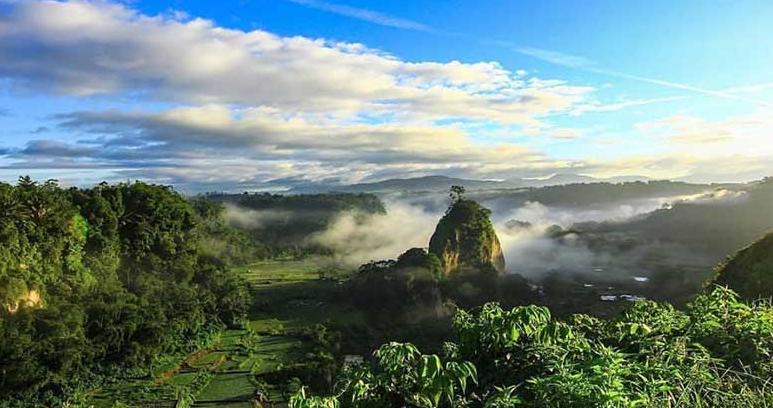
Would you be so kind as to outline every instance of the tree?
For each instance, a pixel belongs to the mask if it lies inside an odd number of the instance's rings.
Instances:
[[[450,188],[449,192],[449,196],[453,203],[463,200],[466,190],[463,186],[457,185],[452,185]]]

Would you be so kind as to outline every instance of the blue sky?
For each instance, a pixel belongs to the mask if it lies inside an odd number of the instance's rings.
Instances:
[[[767,1],[389,1],[252,0],[196,1],[30,1],[0,1],[0,179],[12,181],[21,174],[60,179],[66,184],[87,184],[102,180],[142,179],[181,186],[184,190],[273,188],[298,182],[348,182],[430,174],[483,178],[539,177],[555,173],[580,173],[603,177],[630,175],[703,181],[749,180],[773,174],[773,3]]]

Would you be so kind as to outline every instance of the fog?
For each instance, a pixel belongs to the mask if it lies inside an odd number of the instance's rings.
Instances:
[[[420,207],[397,201],[388,201],[384,203],[387,210],[386,214],[365,214],[354,212],[345,212],[338,215],[327,229],[310,237],[311,242],[332,249],[340,260],[348,264],[356,266],[372,260],[393,259],[406,250],[413,247],[427,247],[430,238],[441,214],[437,214],[426,211]]]
[[[639,242],[632,236],[618,234],[590,238],[603,241],[603,245],[589,246],[589,239],[562,230],[583,222],[623,222],[659,209],[669,209],[678,203],[704,204],[709,203],[734,203],[747,197],[744,191],[718,190],[694,195],[649,198],[604,205],[579,208],[565,207],[549,207],[537,202],[528,202],[506,214],[494,214],[495,226],[503,248],[508,270],[528,277],[537,278],[549,272],[609,277],[614,276],[622,280],[638,275],[647,275],[653,271],[649,269],[642,270],[644,264],[656,254],[661,263],[675,265],[696,265],[707,261],[679,244],[656,241]]]
[[[530,201],[504,209],[502,201],[498,201],[492,219],[504,252],[508,271],[532,278],[538,278],[552,272],[571,274],[615,274],[628,276],[645,275],[647,271],[638,270],[637,264],[656,252],[660,258],[689,256],[689,250],[658,242],[639,243],[622,251],[618,248],[628,236],[604,237],[604,244],[591,248],[586,238],[565,231],[576,224],[586,222],[622,222],[658,209],[670,209],[675,203],[686,202],[697,203],[740,200],[744,198],[743,193],[720,190],[687,196],[658,197],[581,207],[559,206],[548,206],[536,201]],[[386,214],[370,214],[359,212],[343,212],[336,215],[326,229],[306,237],[306,242],[330,249],[337,261],[352,267],[374,260],[393,259],[406,250],[413,247],[426,248],[437,223],[448,203],[448,198],[439,196],[414,196],[383,196]],[[226,205],[226,216],[229,222],[239,227],[254,230],[268,228],[274,223],[281,223],[301,214],[278,210],[253,210]],[[672,259],[677,264],[684,259]]]
[[[663,203],[655,203],[647,205],[622,205],[606,209],[578,210],[548,207],[536,202],[529,202],[507,213],[492,214],[497,233],[501,241],[508,265],[520,265],[521,272],[532,276],[539,270],[547,271],[561,268],[567,265],[586,265],[591,267],[593,255],[590,250],[578,243],[574,245],[566,240],[561,244],[544,233],[550,225],[569,226],[576,222],[594,220],[623,219],[658,208]],[[365,214],[358,212],[344,212],[338,215],[326,230],[312,235],[309,239],[311,243],[332,249],[339,260],[354,266],[373,260],[393,259],[406,250],[413,247],[426,248],[437,223],[444,213],[404,200],[391,199],[385,202],[386,214]],[[509,220],[519,220],[531,223],[529,228],[513,229],[506,226]]]
[[[260,230],[269,227],[272,223],[285,222],[293,216],[293,212],[280,210],[256,210],[243,208],[226,202],[225,207],[225,218],[228,223],[236,227],[247,230]]]

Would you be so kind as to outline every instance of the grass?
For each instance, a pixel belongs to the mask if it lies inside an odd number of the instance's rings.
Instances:
[[[176,387],[181,387],[190,385],[196,377],[196,372],[188,372],[186,373],[181,373],[174,376],[167,381],[167,384]]]
[[[239,372],[224,372],[216,375],[209,384],[197,397],[196,403],[216,402],[221,401],[247,401],[255,396],[256,387],[251,380],[250,376]]]
[[[352,320],[352,313],[337,306],[335,301],[340,294],[340,286],[336,281],[320,279],[319,271],[327,262],[319,257],[301,260],[264,261],[237,268],[249,284],[251,294],[257,306],[251,314],[247,329],[225,330],[211,347],[195,351],[187,356],[166,356],[154,370],[154,378],[139,378],[99,390],[92,402],[96,408],[111,407],[118,401],[134,406],[174,407],[175,390],[190,386],[200,370],[212,370],[214,375],[211,381],[203,387],[196,397],[195,407],[251,407],[251,400],[256,393],[255,377],[270,374],[284,366],[303,363],[308,347],[297,333],[302,329],[320,323]],[[264,391],[277,402],[287,390],[287,384],[269,384]],[[245,341],[255,341],[251,355],[244,346]],[[250,337],[250,332],[257,333],[257,338]]]
[[[272,285],[296,281],[304,281],[315,280],[319,278],[318,272],[325,262],[323,258],[317,258],[311,257],[300,260],[276,260],[262,261],[241,267],[235,269],[251,283],[255,283],[265,285]]]

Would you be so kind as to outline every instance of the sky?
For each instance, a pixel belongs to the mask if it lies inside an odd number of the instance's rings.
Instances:
[[[59,180],[64,185],[87,185],[103,181],[143,180],[172,185],[189,192],[281,189],[307,183],[338,184],[437,174],[477,179],[518,179],[569,173],[601,177],[632,176],[693,181],[748,181],[773,174],[773,3],[767,0],[539,1],[381,1],[367,0],[74,1],[0,0],[0,181],[14,182],[20,175]]]

